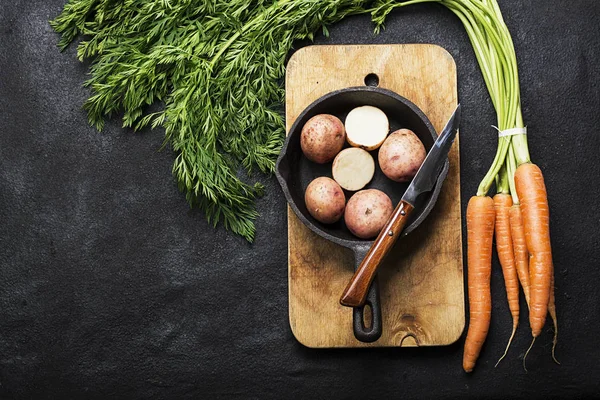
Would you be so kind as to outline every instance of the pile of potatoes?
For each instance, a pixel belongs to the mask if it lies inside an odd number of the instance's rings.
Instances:
[[[370,152],[379,149],[378,163],[385,176],[396,182],[408,182],[413,178],[426,156],[425,147],[415,133],[408,129],[400,129],[389,134],[389,121],[384,111],[372,106],[363,106],[352,109],[347,116],[344,123],[334,115],[320,114],[309,119],[302,128],[300,141],[303,154],[312,162],[323,164],[332,162],[332,179],[327,177],[319,177],[310,182],[305,193],[305,203],[310,214],[319,221],[326,224],[336,223],[343,217],[346,225],[352,234],[360,238],[369,239],[377,236],[393,212],[392,202],[388,195],[377,189],[363,189],[373,178],[375,171],[375,161]],[[349,192],[355,192],[346,203],[345,190]],[[344,148],[346,141],[351,147]]]

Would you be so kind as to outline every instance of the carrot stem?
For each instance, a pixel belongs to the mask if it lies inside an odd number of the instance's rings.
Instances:
[[[495,177],[504,163],[506,155],[507,154],[510,142],[510,139],[503,137],[504,138],[499,138],[497,152],[493,162],[490,168],[478,187],[477,196],[485,196],[489,191],[491,186],[494,181]]]
[[[518,166],[522,164],[531,162],[528,149],[527,137],[523,134],[519,135],[514,135],[512,138],[512,149],[517,165]],[[521,122],[519,127],[523,127]]]
[[[442,0],[441,3],[447,6],[460,19],[464,26],[471,42],[485,82],[497,114],[498,126],[499,131],[517,127],[523,127],[523,121],[520,103],[520,92],[518,71],[515,51],[511,35],[502,17],[501,12],[496,0],[467,1],[451,0]],[[477,196],[484,196],[488,193],[506,159],[511,147],[517,165],[530,162],[526,135],[518,135],[511,137],[499,137],[497,151],[489,169],[478,187]],[[513,178],[509,172],[509,180]]]
[[[507,170],[506,165],[502,165],[496,180],[497,192],[497,193],[508,194],[510,193],[508,174]]]
[[[515,158],[514,149],[514,143],[511,142],[511,146],[509,147],[508,154],[506,159],[506,163],[507,173],[510,190],[511,195],[513,200],[513,204],[519,204],[519,200],[515,185],[514,174],[517,167],[517,163]]]

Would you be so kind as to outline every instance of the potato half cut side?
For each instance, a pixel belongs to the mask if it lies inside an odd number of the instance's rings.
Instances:
[[[367,151],[360,148],[351,147],[343,150],[335,157],[332,167],[332,174],[335,181],[343,188],[349,191],[356,191],[361,189],[369,183],[373,177],[375,170],[375,163],[373,157]]]
[[[387,117],[383,111],[378,108],[371,106],[361,106],[350,111],[345,120],[346,138],[350,145],[371,151],[377,149],[385,140],[389,132],[389,122]]]

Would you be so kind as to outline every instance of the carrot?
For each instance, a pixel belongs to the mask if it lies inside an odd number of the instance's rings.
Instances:
[[[467,209],[468,275],[468,292],[470,313],[469,326],[464,348],[463,361],[463,369],[470,373],[473,369],[489,330],[491,315],[491,294],[490,287],[492,244],[495,220],[494,200],[487,196],[472,196],[468,204]]]
[[[548,312],[553,320],[554,330],[554,334],[552,350],[552,358],[557,364],[561,363],[556,359],[555,352],[555,348],[557,343],[558,335],[557,316],[556,314],[555,299],[554,276],[554,273],[551,278],[551,290],[549,302],[548,307]]]
[[[527,248],[530,255],[529,265],[530,273],[530,311],[529,316],[533,339],[540,335],[546,319],[550,297],[551,280],[553,273],[549,225],[549,211],[546,188],[541,170],[535,164],[527,163],[519,166],[515,173],[515,181],[517,193],[520,200]]]
[[[530,275],[530,293],[529,318],[533,339],[523,358],[523,365],[526,372],[525,361],[537,338],[541,333],[547,316],[550,303],[553,268],[549,224],[549,209],[546,189],[542,173],[537,165],[530,163],[524,163],[519,166],[514,174],[517,195],[520,200],[527,248],[530,255],[529,265]]]
[[[517,273],[522,288],[524,293],[527,305],[529,306],[530,300],[529,264],[529,255],[526,244],[525,235],[522,218],[521,209],[519,204],[514,204],[509,210],[510,220],[511,234],[513,242],[513,247]]]
[[[496,215],[495,224],[496,249],[503,273],[509,306],[513,322],[512,332],[504,353],[495,366],[505,357],[507,353],[517,328],[519,320],[519,281],[517,275],[510,224],[510,219],[509,212],[513,202],[510,194],[506,193],[498,193],[493,197]]]

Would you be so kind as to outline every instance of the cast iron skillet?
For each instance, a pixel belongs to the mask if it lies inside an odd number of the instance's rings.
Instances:
[[[303,125],[313,116],[323,113],[335,115],[343,121],[350,110],[358,106],[369,105],[377,107],[385,112],[390,122],[390,132],[403,128],[411,129],[420,139],[428,152],[437,137],[435,130],[423,112],[410,101],[391,91],[375,87],[364,86],[347,88],[328,93],[311,104],[300,114],[291,128],[277,161],[276,174],[287,200],[297,216],[307,227],[317,234],[333,242],[353,250],[355,257],[355,270],[359,266],[373,242],[355,237],[346,228],[343,219],[335,224],[324,224],[311,217],[305,205],[304,196],[305,190],[311,181],[320,176],[332,177],[331,163],[319,165],[310,161],[303,155],[300,145],[300,136]],[[355,338],[363,342],[373,342],[382,335],[382,322],[377,279],[375,279],[368,293],[366,304],[371,308],[372,318],[371,326],[367,327],[364,321],[364,307],[353,309],[353,325]],[[434,206],[443,182],[448,172],[449,164],[447,160],[433,190],[420,196],[413,212],[402,234],[406,235],[415,229],[425,218]],[[384,175],[376,162],[376,169],[374,178],[364,189],[373,188],[381,190],[389,196],[395,206],[400,200],[409,184],[391,181]],[[377,162],[378,150],[371,152]],[[352,196],[353,192],[345,192],[347,200]]]

